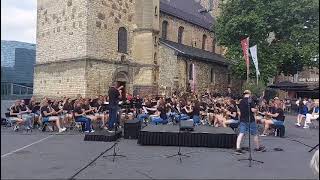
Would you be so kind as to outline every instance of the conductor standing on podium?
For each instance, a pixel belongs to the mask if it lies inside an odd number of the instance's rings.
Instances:
[[[112,87],[110,87],[108,92],[109,102],[109,116],[108,131],[110,132],[114,132],[114,127],[115,123],[119,123],[116,121],[118,120],[117,115],[119,108],[119,101],[121,98],[121,97],[123,86],[120,86],[119,88],[119,84],[118,82],[114,82]]]

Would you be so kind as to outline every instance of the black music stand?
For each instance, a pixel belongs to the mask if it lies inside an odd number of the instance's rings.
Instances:
[[[251,126],[250,128],[251,122],[251,108],[250,106],[252,102],[252,100],[250,97],[248,100],[248,106],[249,122],[249,133],[248,131],[249,135],[249,157],[244,159],[238,159],[238,161],[248,160],[249,162],[249,166],[250,168],[252,164],[252,160],[254,162],[262,163],[261,164],[265,162],[257,160],[256,160],[252,158],[251,143]]]
[[[114,137],[117,139],[114,141],[113,150],[113,154],[111,155],[107,155],[102,157],[113,157],[113,162],[114,162],[116,157],[122,158],[126,157],[125,155],[117,154],[116,150],[116,146],[117,146],[119,142],[117,138],[117,132],[119,125],[119,115],[118,118],[118,122],[115,122],[114,124],[115,128]]]

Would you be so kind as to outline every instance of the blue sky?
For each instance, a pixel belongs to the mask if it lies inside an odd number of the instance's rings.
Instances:
[[[1,0],[1,40],[13,40],[34,43],[36,42],[36,34],[37,4],[37,0]]]

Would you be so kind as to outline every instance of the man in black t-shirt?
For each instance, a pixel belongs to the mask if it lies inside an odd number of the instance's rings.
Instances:
[[[260,136],[267,136],[267,132],[271,125],[274,125],[279,126],[284,125],[284,111],[281,106],[280,102],[275,102],[274,104],[274,108],[273,112],[266,113],[266,115],[271,117],[273,119],[269,120],[264,120],[264,130],[262,135]]]
[[[115,81],[112,87],[111,86],[108,92],[109,102],[109,119],[110,117],[108,124],[108,130],[109,132],[113,132],[114,124],[119,122],[116,121],[118,120],[117,115],[119,107],[119,101],[121,97],[122,90],[120,89],[123,89],[123,86],[120,86],[119,88],[119,83]]]
[[[239,105],[240,113],[240,123],[239,128],[240,132],[237,139],[236,148],[236,154],[242,154],[242,151],[240,147],[243,136],[250,130],[250,134],[254,136],[254,141],[256,146],[255,151],[264,151],[264,147],[259,145],[259,138],[257,132],[257,125],[255,121],[254,114],[257,110],[251,98],[251,91],[247,90],[242,94],[244,94],[244,98],[240,101]]]

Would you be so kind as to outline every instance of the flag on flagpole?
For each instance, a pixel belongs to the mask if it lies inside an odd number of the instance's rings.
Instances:
[[[249,72],[250,74],[249,68],[250,64],[249,55],[249,36],[248,38],[241,40],[241,44],[243,52],[244,58],[246,62],[247,70],[247,83],[249,80]]]
[[[257,50],[257,45],[256,45],[252,47],[250,47],[250,51],[252,59],[256,69],[257,76],[260,76],[259,66],[258,65]]]

